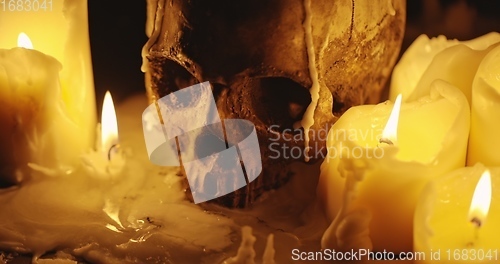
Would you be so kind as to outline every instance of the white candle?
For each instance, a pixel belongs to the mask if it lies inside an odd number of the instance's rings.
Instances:
[[[318,195],[324,206],[328,218],[333,221],[323,238],[322,247],[349,250],[354,247],[365,248],[372,244],[375,251],[407,252],[412,250],[413,212],[420,193],[428,180],[465,165],[467,142],[469,131],[469,108],[465,96],[455,87],[437,79],[433,84],[429,95],[417,101],[402,105],[397,132],[397,140],[392,134],[383,134],[384,140],[379,141],[379,137],[388,120],[393,106],[389,103],[385,103],[352,107],[335,123],[329,133],[327,141],[328,155],[322,165],[318,188]]]
[[[500,157],[499,153],[500,147],[500,57],[500,46],[497,46],[485,56],[478,68],[473,82],[472,89],[471,122],[471,128],[468,151],[467,164],[470,165],[480,162],[488,166],[500,166]]]
[[[472,167],[461,168],[431,181],[422,192],[415,214],[414,237],[415,251],[425,253],[425,260],[422,259],[416,263],[498,263],[500,259],[500,240],[498,239],[500,215],[500,167],[487,167],[479,163]]]
[[[3,127],[0,133],[0,141],[2,146],[0,162],[4,175],[16,177],[15,181],[19,181],[26,176],[28,162],[37,168],[41,166],[59,170],[67,170],[71,160],[77,158],[79,154],[74,152],[79,149],[72,149],[80,145],[75,136],[79,135],[80,128],[67,117],[65,104],[60,99],[62,95],[59,84],[59,72],[62,66],[57,60],[38,51],[24,48],[15,48],[8,50],[0,49],[0,119]],[[30,41],[25,37],[20,37],[20,41]],[[25,43],[24,46],[32,46],[32,43]]]
[[[16,40],[19,33],[24,31],[31,38],[35,49],[56,59],[63,65],[60,74],[60,84],[61,88],[57,98],[62,104],[60,111],[78,129],[78,133],[72,135],[71,141],[65,143],[68,150],[60,162],[70,165],[77,163],[79,155],[85,151],[93,144],[96,112],[90,49],[88,27],[87,0],[29,0],[28,1],[3,1],[0,5],[0,48],[10,49],[16,46]],[[66,130],[62,126],[57,129]],[[15,7],[11,3],[15,2]]]

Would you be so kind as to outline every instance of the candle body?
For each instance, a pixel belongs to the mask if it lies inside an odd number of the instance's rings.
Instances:
[[[30,50],[22,48],[15,48],[10,50],[0,49],[0,118],[3,127],[0,133],[0,141],[2,148],[0,155],[0,163],[2,170],[2,177],[7,177],[11,181],[19,181],[26,173],[28,161],[41,165],[54,168],[60,165],[58,161],[64,161],[69,154],[73,154],[71,147],[75,146],[73,136],[79,132],[73,123],[68,120],[64,114],[64,106],[60,100],[60,89],[58,75],[62,65],[53,58],[35,50]]]
[[[472,88],[471,123],[471,128],[468,153],[467,162],[468,165],[473,165],[477,162],[481,162],[487,166],[500,166],[500,156],[498,152],[500,148],[500,139],[498,135],[500,134],[500,46],[493,49],[485,56],[480,65],[475,76]]]
[[[328,156],[322,164],[318,189],[318,193],[330,220],[334,220],[339,212],[345,212],[346,216],[353,212],[367,212],[372,216],[368,226],[370,239],[374,250],[400,252],[412,251],[412,242],[413,212],[419,194],[427,180],[464,165],[469,131],[469,109],[466,99],[459,90],[443,81],[438,81],[433,84],[430,95],[415,102],[402,105],[399,122],[397,146],[384,145],[378,141],[392,109],[392,104],[367,105],[351,108],[339,119],[330,131],[328,138]],[[348,238],[335,237],[343,230],[332,230],[333,247],[341,240],[349,241]],[[358,173],[358,179],[353,180],[343,176]],[[346,203],[346,199],[353,200]],[[367,245],[366,241],[360,244]]]
[[[427,185],[422,193],[415,212],[414,239],[415,251],[425,252],[426,259],[416,263],[498,263],[500,259],[500,240],[498,240],[500,216],[500,168],[490,168],[492,184],[492,198],[489,213],[482,226],[477,231],[475,225],[471,224],[468,213],[475,187],[486,167],[480,163],[475,166],[462,168],[433,180]]]
[[[491,50],[490,46],[500,41],[500,34],[496,32],[490,33],[469,41],[448,40],[443,36],[430,39],[425,35],[419,36],[411,45],[403,55],[401,59],[395,67],[391,79],[390,100],[394,100],[398,94],[402,93],[404,101],[409,101],[417,99],[428,94],[428,90],[430,83],[436,79],[443,79],[453,84],[462,90],[470,102],[471,86],[475,71],[483,56],[488,53],[487,49]]]
[[[0,48],[9,49],[17,46],[17,38],[20,32],[24,32],[29,36],[35,49],[55,58],[63,65],[59,75],[61,90],[58,98],[63,104],[62,111],[68,120],[79,128],[78,133],[74,135],[71,146],[73,149],[71,153],[66,152],[66,157],[59,162],[69,165],[74,165],[78,160],[79,155],[92,146],[94,142],[96,115],[95,96],[94,91],[88,28],[87,0],[45,0],[40,1],[25,1],[17,7],[21,1],[16,1],[16,11],[8,4],[12,1],[6,1],[6,7],[0,9],[0,31],[2,35],[0,39]]]

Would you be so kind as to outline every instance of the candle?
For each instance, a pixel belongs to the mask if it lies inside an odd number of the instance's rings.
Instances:
[[[500,148],[500,139],[498,135],[500,134],[500,73],[500,46],[497,46],[488,53],[481,62],[475,75],[472,87],[471,125],[467,162],[468,165],[473,165],[477,162],[481,162],[487,166],[500,166],[500,156],[498,152]]]
[[[74,135],[79,135],[81,130],[66,115],[66,107],[60,99],[62,95],[59,84],[59,72],[62,65],[54,58],[35,50],[17,47],[9,50],[0,49],[0,119],[3,128],[0,132],[0,140],[2,147],[0,159],[0,166],[2,170],[2,178],[10,177],[10,181],[19,182],[28,176],[28,162],[32,168],[43,169],[49,167],[56,170],[68,171],[69,159],[77,157],[79,154],[75,148],[80,144]],[[33,47],[27,35],[19,34],[19,43],[20,47]],[[45,170],[49,175],[51,171]]]
[[[67,167],[75,165],[79,162],[79,155],[91,147],[93,143],[96,113],[88,29],[87,0],[40,0],[38,1],[3,1],[0,5],[0,48],[9,49],[16,46],[16,38],[20,32],[26,32],[34,44],[35,49],[58,60],[62,65],[59,77],[53,77],[60,80],[60,89],[55,100],[60,106],[59,111],[78,132],[70,136],[61,131],[52,131],[61,136],[61,141],[68,137],[68,141],[59,143],[67,149],[60,156],[58,163]],[[31,63],[26,61],[20,61],[26,58],[13,58],[13,63],[18,64]],[[68,130],[61,126],[56,129]],[[78,134],[78,139],[73,138]],[[5,91],[1,86],[0,90]]]
[[[82,156],[83,163],[91,176],[103,179],[107,179],[115,177],[120,174],[121,171],[124,167],[125,160],[119,146],[118,135],[118,128],[116,115],[114,106],[110,92],[107,91],[104,98],[101,119],[101,123],[97,127],[97,135],[95,151],[94,150],[87,153]]]
[[[469,41],[448,40],[443,36],[430,39],[425,35],[419,36],[409,47],[395,67],[393,73],[391,80],[390,99],[393,100],[398,94],[402,94],[405,101],[409,101],[417,99],[429,93],[430,84],[436,79],[442,79],[448,81],[462,90],[470,103],[472,82],[476,70],[483,57],[492,49],[494,44],[500,42],[500,34],[496,32],[492,32],[485,35]]]
[[[74,256],[91,263],[148,263],[154,260],[159,263],[179,263],[186,262],[197,263],[204,259],[209,263],[211,258],[222,260],[225,255],[220,253],[232,245],[233,233],[239,232],[239,227],[234,224],[233,220],[221,214],[212,214],[186,200],[178,167],[165,168],[153,165],[148,159],[142,135],[141,114],[148,104],[144,96],[131,98],[117,109],[118,127],[122,128],[120,135],[120,145],[126,160],[123,168],[115,177],[98,177],[84,166],[79,166],[68,175],[60,174],[55,177],[49,177],[33,172],[38,177],[19,186],[0,190],[0,203],[2,207],[0,214],[0,249],[32,254],[35,261],[47,252],[56,251],[63,257]],[[105,152],[95,151],[95,160],[107,161]]]
[[[397,139],[389,134],[380,137],[391,112],[392,104],[388,102],[376,105],[366,105],[351,108],[336,122],[330,131],[327,139],[328,155],[322,165],[318,188],[318,193],[329,219],[334,220],[323,237],[322,248],[334,247],[347,250],[349,245],[364,246],[372,244],[375,251],[407,252],[412,250],[413,213],[419,193],[428,180],[457,168],[464,166],[469,128],[469,107],[465,96],[455,87],[439,80],[433,83],[429,95],[416,101],[402,105],[397,130]],[[356,229],[355,235],[361,240],[355,242],[343,228]],[[366,241],[366,234],[369,234],[370,241]],[[362,227],[367,226],[368,232]],[[370,218],[369,223],[364,223]]]
[[[415,251],[425,252],[425,259],[417,263],[435,263],[439,260],[443,263],[497,263],[500,259],[500,240],[498,240],[500,216],[500,168],[488,168],[479,163],[472,167],[461,168],[433,180],[427,185],[422,193],[415,212],[414,240]]]

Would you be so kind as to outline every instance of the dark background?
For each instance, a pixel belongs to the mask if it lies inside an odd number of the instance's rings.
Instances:
[[[119,1],[115,0],[89,0],[89,18],[90,36],[98,111],[100,112],[103,97],[106,90],[110,90],[117,104],[132,93],[145,93],[143,73],[139,70],[142,62],[141,49],[147,40],[145,33],[146,11],[146,0]],[[443,34],[450,38],[456,38],[462,40],[473,38],[491,31],[500,31],[500,0],[407,0],[408,12],[407,27],[402,51],[420,34],[425,33],[431,37]]]
[[[91,47],[98,112],[100,114],[103,98],[106,90],[110,90],[116,105],[126,97],[134,93],[145,92],[144,76],[140,69],[142,63],[141,50],[147,39],[145,34],[146,14],[146,0],[119,1],[115,0],[88,0],[89,10],[89,26]]]

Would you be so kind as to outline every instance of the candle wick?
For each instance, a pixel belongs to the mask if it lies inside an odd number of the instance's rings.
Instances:
[[[119,150],[120,146],[119,144],[115,144],[111,146],[108,152],[108,159],[110,162],[112,155],[114,155]]]
[[[476,217],[474,217],[469,221],[477,227],[477,228],[481,227],[482,223],[481,220]]]
[[[474,226],[474,241],[477,241],[479,236],[479,230],[482,225],[482,221],[478,218],[477,217],[473,217],[470,221]],[[470,243],[473,245],[474,245],[474,243]]]
[[[379,141],[379,143],[384,143],[390,145],[394,145],[394,144],[390,139],[386,138],[380,138]]]

